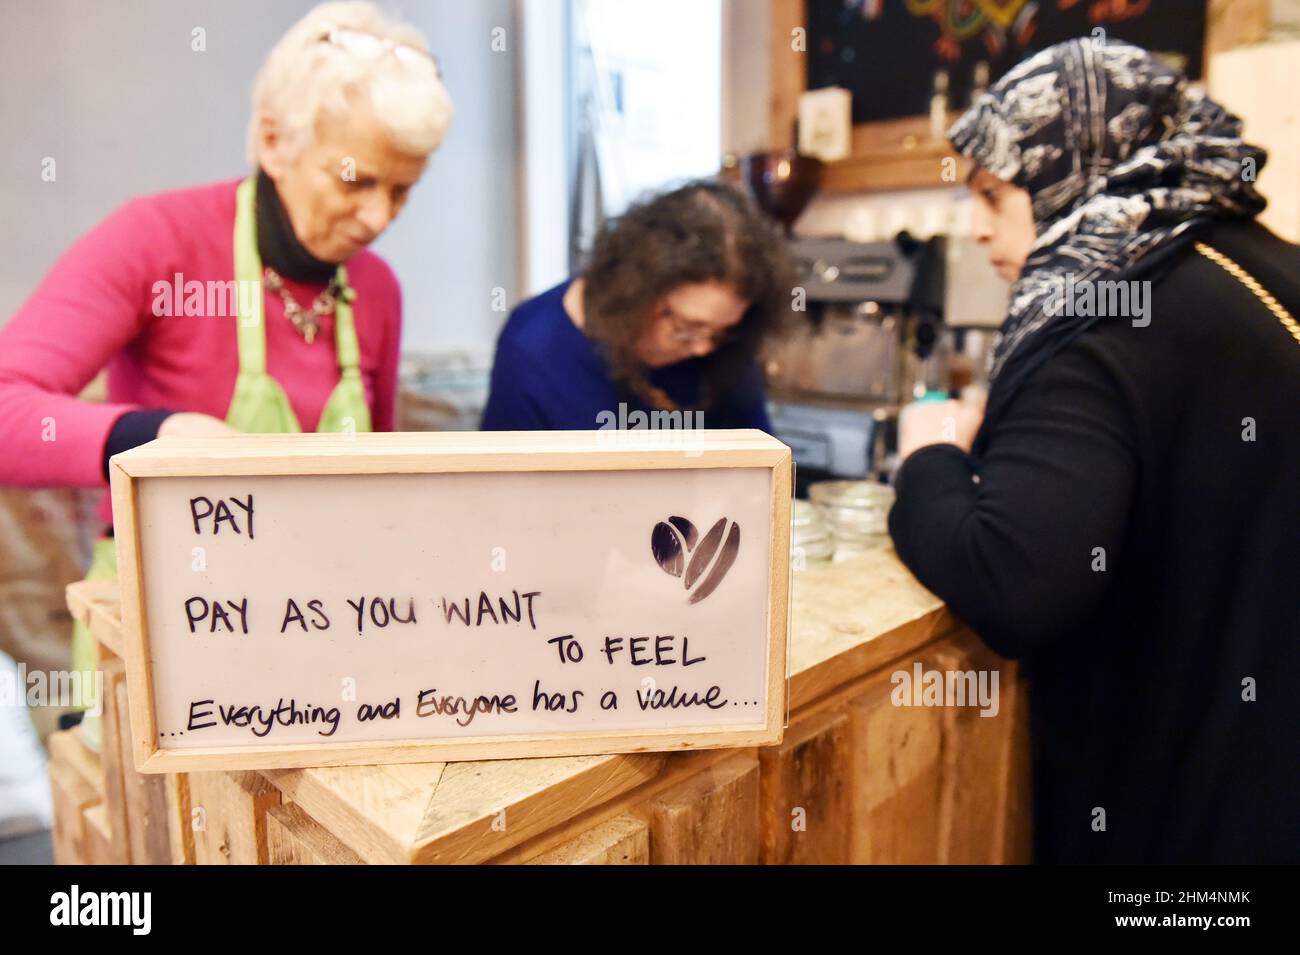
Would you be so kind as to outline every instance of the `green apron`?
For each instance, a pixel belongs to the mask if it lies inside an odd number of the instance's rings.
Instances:
[[[244,314],[245,295],[236,294],[238,305],[237,338],[239,369],[225,421],[235,430],[248,433],[298,433],[302,430],[283,387],[266,371],[266,349],[263,296],[260,292],[262,268],[256,237],[256,177],[249,176],[237,188],[234,234],[234,258],[237,288],[249,287],[245,283],[257,283],[259,294],[251,297],[252,312]],[[368,432],[373,428],[359,367],[360,353],[351,304],[356,292],[347,285],[346,268],[339,264],[335,278],[340,289],[335,308],[335,344],[341,377],[326,402],[317,427],[318,432]],[[96,642],[86,626],[74,621],[71,651],[73,670],[83,673],[83,686],[99,688],[92,682],[97,665]],[[87,580],[113,578],[117,576],[115,543],[111,537],[96,539]],[[88,713],[82,719],[83,741],[98,750],[100,742],[99,717]],[[92,695],[83,708],[97,711],[99,700]]]

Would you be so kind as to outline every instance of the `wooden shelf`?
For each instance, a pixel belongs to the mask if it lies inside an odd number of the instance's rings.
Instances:
[[[958,185],[963,176],[950,173],[945,179],[945,159],[954,160],[949,170],[957,170],[962,161],[946,140],[936,139],[930,135],[929,122],[927,117],[911,117],[902,119],[859,125],[853,129],[851,157],[827,164],[823,178],[822,191],[825,195],[921,188],[948,188]],[[945,129],[958,117],[954,111],[946,118]]]
[[[957,157],[947,142],[930,137],[928,117],[920,116],[855,125],[853,132],[850,158],[827,164],[820,192],[832,195],[957,186],[964,179],[965,169],[959,166],[955,180],[945,180],[942,159]],[[771,148],[794,147],[793,132],[799,97],[807,88],[807,55],[792,42],[793,35],[807,27],[806,0],[770,0],[770,66],[769,135]],[[1205,49],[1207,70],[1210,54],[1261,41],[1267,35],[1270,18],[1268,0],[1208,0]],[[945,129],[959,116],[958,110],[950,112]]]

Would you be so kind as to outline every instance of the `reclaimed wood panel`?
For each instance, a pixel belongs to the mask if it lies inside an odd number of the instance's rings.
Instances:
[[[759,763],[752,755],[740,754],[716,764],[657,796],[650,802],[651,830],[651,859],[653,864],[756,864],[760,858],[759,792],[760,786]]]
[[[999,707],[997,716],[983,716],[978,705],[942,707],[943,729],[944,792],[940,812],[941,840],[940,861],[953,864],[991,864],[1001,861],[1003,832],[998,823],[998,814],[1006,804],[1009,750],[1004,741],[1010,734],[1009,718],[1001,709],[1002,670],[1010,665],[985,648],[972,634],[949,641],[935,650],[935,664],[943,671],[997,671],[999,675]]]
[[[129,729],[123,730],[121,721],[126,719],[126,714],[119,704],[119,687],[125,687],[125,670],[121,659],[99,644],[99,664],[103,677],[102,691],[101,744],[99,759],[103,778],[105,812],[111,835],[110,861],[119,864],[128,864],[134,861],[131,855],[129,812],[125,790],[124,772],[130,769],[130,755],[128,750],[123,764],[122,741],[129,736]]]
[[[50,781],[53,816],[53,856],[56,864],[105,864],[117,861],[107,814],[103,807],[105,795],[103,774],[97,754],[85,746],[81,740],[80,727],[51,734],[47,741],[49,757],[48,772]],[[88,821],[86,814],[93,807],[101,807]]]
[[[616,755],[448,764],[439,787],[429,801],[420,826],[413,838],[412,861],[454,863],[484,862],[556,826],[558,822],[589,811],[658,777],[668,758],[663,752]]]
[[[352,865],[365,864],[363,860],[296,806],[288,804],[270,807],[266,814],[268,865]]]
[[[625,814],[604,822],[586,831],[576,838],[532,859],[529,864],[552,865],[644,865],[650,862],[650,830],[646,822],[635,816]]]
[[[849,859],[852,808],[851,789],[856,782],[851,776],[850,721],[847,712],[831,712],[793,722],[780,746],[760,748],[760,804],[762,808],[762,863],[771,864],[846,863]]]
[[[268,860],[266,832],[266,815],[269,809],[281,803],[281,793],[258,774],[249,772],[221,772],[189,773],[189,784],[192,809],[200,815],[194,831],[195,861],[199,864],[266,864]]]
[[[795,125],[798,114],[798,98],[807,89],[806,22],[805,0],[769,0],[769,52],[770,62],[769,83],[769,148],[775,149],[795,147]],[[802,36],[796,37],[796,31],[802,31]]]
[[[789,698],[792,712],[875,672],[905,654],[911,653],[960,627],[940,600],[923,587],[891,552],[878,551],[853,559],[826,564],[794,574],[792,611]]]
[[[101,646],[106,647],[113,656],[122,659],[122,643],[120,589],[117,581],[113,579],[78,580],[65,587],[66,600],[71,616],[89,628]]]
[[[84,811],[102,801],[100,795],[93,785],[73,767],[52,758],[48,767],[53,811],[53,857],[56,865],[83,865],[88,861]]]
[[[47,748],[51,762],[57,762],[73,771],[90,785],[102,799],[104,789],[103,778],[97,754],[83,744],[79,726],[66,731],[53,733],[47,738]]]
[[[1027,695],[1010,664],[1000,661],[1000,716],[960,720],[945,708],[892,706],[889,675],[921,658],[927,667],[983,665],[982,645],[886,551],[861,558],[795,574],[791,657],[793,720],[780,751],[744,750],[263,771],[274,791],[249,793],[246,773],[233,798],[212,798],[213,783],[200,779],[192,801],[190,777],[170,774],[162,778],[170,861],[258,861],[258,851],[296,862],[338,851],[359,861],[396,863],[451,862],[536,863],[808,860],[828,829],[840,810],[827,811],[818,783],[829,764],[842,763],[843,795],[832,791],[829,802],[847,814],[847,836],[819,861],[922,862],[944,859],[1027,860],[1027,777],[1026,721]],[[71,733],[52,746],[85,768],[96,760]],[[793,793],[806,792],[808,828],[803,834],[789,830]],[[234,813],[237,838],[214,831],[213,805]],[[304,818],[329,836],[322,846],[300,836],[304,826],[283,823]],[[992,807],[978,825],[960,815],[980,805]],[[207,830],[194,831],[191,808],[203,809]],[[777,793],[785,832],[775,829]],[[953,777],[963,773],[977,778],[973,784]],[[990,723],[998,740],[983,739]],[[991,772],[1000,782],[977,781]]]
[[[593,798],[585,812],[570,815],[559,823],[491,859],[491,864],[504,865],[530,862],[538,856],[578,838],[589,829],[623,815],[629,815],[649,821],[647,806],[652,798],[735,754],[733,750],[702,750],[694,753],[665,754],[656,774],[648,777],[639,785],[606,794],[608,798]],[[757,750],[751,749],[740,751],[755,757]]]
[[[189,774],[168,774],[163,777],[165,782],[164,789],[167,811],[167,825],[170,860],[173,865],[195,864],[194,820],[189,790]]]
[[[891,698],[892,686],[885,681],[857,698],[849,707],[853,739],[853,826],[849,852],[851,862],[867,864],[934,864],[941,858],[939,820],[943,789],[942,736],[942,712],[932,708],[895,706]],[[911,666],[910,658],[898,667]]]
[[[443,775],[445,763],[423,763],[265,771],[263,776],[284,794],[286,799],[298,804],[368,863],[408,863],[411,840],[422,823],[425,811]]]
[[[115,845],[108,812],[105,802],[99,801],[84,809],[82,815],[82,832],[84,841],[85,863],[92,865],[102,865],[121,864],[118,857],[118,849]]]
[[[136,864],[167,864],[173,861],[172,854],[166,779],[162,776],[141,774],[134,769],[129,749],[122,749],[120,744],[129,738],[127,696],[128,688],[125,680],[118,680],[114,686],[117,724],[114,743],[115,751],[120,753],[121,766],[118,775],[121,781],[125,806],[129,856]]]

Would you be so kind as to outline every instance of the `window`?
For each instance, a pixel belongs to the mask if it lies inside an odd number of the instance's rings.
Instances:
[[[641,194],[686,179],[717,174],[721,151],[721,0],[659,0],[652,6],[636,0],[574,0],[571,35],[575,150],[575,234],[584,250],[600,217],[616,215]]]

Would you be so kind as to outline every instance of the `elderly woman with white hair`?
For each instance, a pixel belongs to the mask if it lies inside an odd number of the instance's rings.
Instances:
[[[254,173],[236,179],[134,199],[113,213],[67,250],[0,335],[0,485],[104,487],[110,456],[158,436],[256,432],[392,430],[401,324],[399,287],[388,265],[366,249],[399,213],[450,123],[452,107],[434,59],[416,30],[390,21],[368,2],[320,4],[292,27],[270,52],[255,83],[247,149]],[[91,576],[115,573],[114,547],[107,535],[96,546]],[[77,393],[106,367],[108,401],[82,402]],[[83,631],[73,636],[74,669],[93,667],[93,644]],[[111,536],[111,514],[105,494],[102,515]]]

